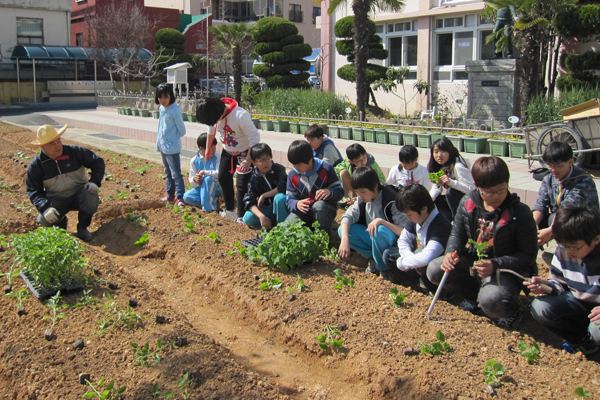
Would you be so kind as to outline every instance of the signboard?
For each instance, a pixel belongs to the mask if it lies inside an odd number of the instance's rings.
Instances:
[[[499,81],[495,80],[496,81],[482,81],[482,87],[499,87]]]

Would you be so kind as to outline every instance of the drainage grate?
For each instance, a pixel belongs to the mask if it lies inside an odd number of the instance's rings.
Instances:
[[[92,134],[88,135],[91,136],[107,140],[121,140],[126,138],[118,136],[108,134],[100,133],[96,134]]]

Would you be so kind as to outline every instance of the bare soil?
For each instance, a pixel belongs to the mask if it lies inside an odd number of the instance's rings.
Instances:
[[[79,383],[79,374],[88,372],[95,383],[102,377],[126,388],[123,399],[152,399],[152,386],[158,382],[161,393],[174,388],[186,372],[193,379],[186,389],[192,399],[456,399],[489,397],[482,374],[486,360],[495,359],[507,368],[495,396],[504,399],[573,399],[575,387],[584,386],[595,398],[600,396],[599,359],[567,354],[557,349],[561,341],[533,321],[528,310],[531,298],[520,296],[525,318],[518,332],[508,332],[494,326],[490,320],[458,310],[456,304],[440,301],[431,315],[445,324],[426,321],[425,314],[432,299],[408,287],[398,286],[407,296],[404,307],[394,308],[388,295],[391,284],[363,272],[367,262],[354,252],[348,263],[324,258],[286,274],[275,271],[270,272],[284,282],[282,290],[261,291],[255,276],[266,270],[236,254],[226,255],[236,244],[257,234],[245,226],[193,208],[187,210],[197,223],[196,211],[204,221],[195,224],[194,233],[182,232],[184,211],[166,207],[157,200],[165,193],[161,167],[144,160],[93,149],[105,159],[111,179],[102,183],[100,209],[92,222],[93,241],[84,245],[90,266],[98,269],[99,277],[91,273],[87,287],[98,304],[63,310],[67,318],[58,320],[53,341],[43,339],[50,322],[41,318],[51,310],[32,296],[24,302],[26,315],[18,317],[14,298],[0,300],[0,394],[10,399],[79,399],[88,389]],[[36,134],[12,125],[0,124],[0,235],[21,234],[35,229],[36,212],[31,206],[23,183],[28,164],[34,152],[24,147]],[[117,297],[118,310],[125,310],[131,296],[139,302],[133,311],[144,318],[130,328],[122,324],[104,332],[98,326],[103,319],[115,319],[115,312],[102,307],[110,303],[105,294]],[[137,365],[131,343],[155,345],[158,339],[169,345],[160,351],[161,363],[149,362],[149,367]],[[337,326],[343,324],[341,350],[322,352],[315,339],[326,324]],[[438,329],[444,333],[453,350],[440,356],[421,355],[419,342],[433,343]],[[531,365],[521,356],[506,349],[523,341],[528,344],[534,338],[541,346],[541,358]],[[335,268],[356,280],[354,288],[333,289]],[[307,286],[292,302],[284,288],[295,283],[298,272]],[[63,296],[63,302],[72,306],[80,301],[82,292]],[[5,252],[0,267],[6,273],[13,259]],[[74,232],[78,215],[69,213],[69,232]],[[141,248],[133,243],[148,231],[148,243]],[[71,343],[83,337],[85,346],[75,351]],[[206,238],[213,231],[221,236],[221,244]],[[187,338],[187,346],[174,346],[180,337]],[[156,323],[156,315],[166,316],[166,323]],[[13,288],[19,289],[24,283],[17,277]],[[117,289],[109,289],[108,282],[117,283]],[[182,390],[175,398],[184,398]]]

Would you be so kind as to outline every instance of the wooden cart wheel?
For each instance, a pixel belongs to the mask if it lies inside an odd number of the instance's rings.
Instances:
[[[565,124],[555,124],[550,126],[542,132],[537,141],[536,146],[536,153],[542,155],[544,151],[550,142],[557,141],[564,142],[570,145],[573,150],[584,150],[584,141],[580,133],[576,130]],[[574,155],[574,166],[583,167],[586,162],[588,157],[588,153],[578,153]],[[547,166],[540,157],[539,161],[543,166]]]

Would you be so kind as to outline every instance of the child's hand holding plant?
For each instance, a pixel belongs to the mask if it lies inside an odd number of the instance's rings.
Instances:
[[[440,178],[443,176],[445,176],[445,172],[442,170],[441,170],[437,172],[438,173],[434,172],[429,173],[429,179],[434,183],[439,186],[445,182],[441,182]]]
[[[478,260],[473,264],[474,272],[472,269],[472,276],[476,273],[479,277],[483,279],[488,277],[492,275],[493,271],[493,263],[489,260],[482,259],[487,256],[485,252],[487,248],[493,246],[493,243],[489,242],[479,242],[469,238],[468,244],[474,247],[478,257]]]

